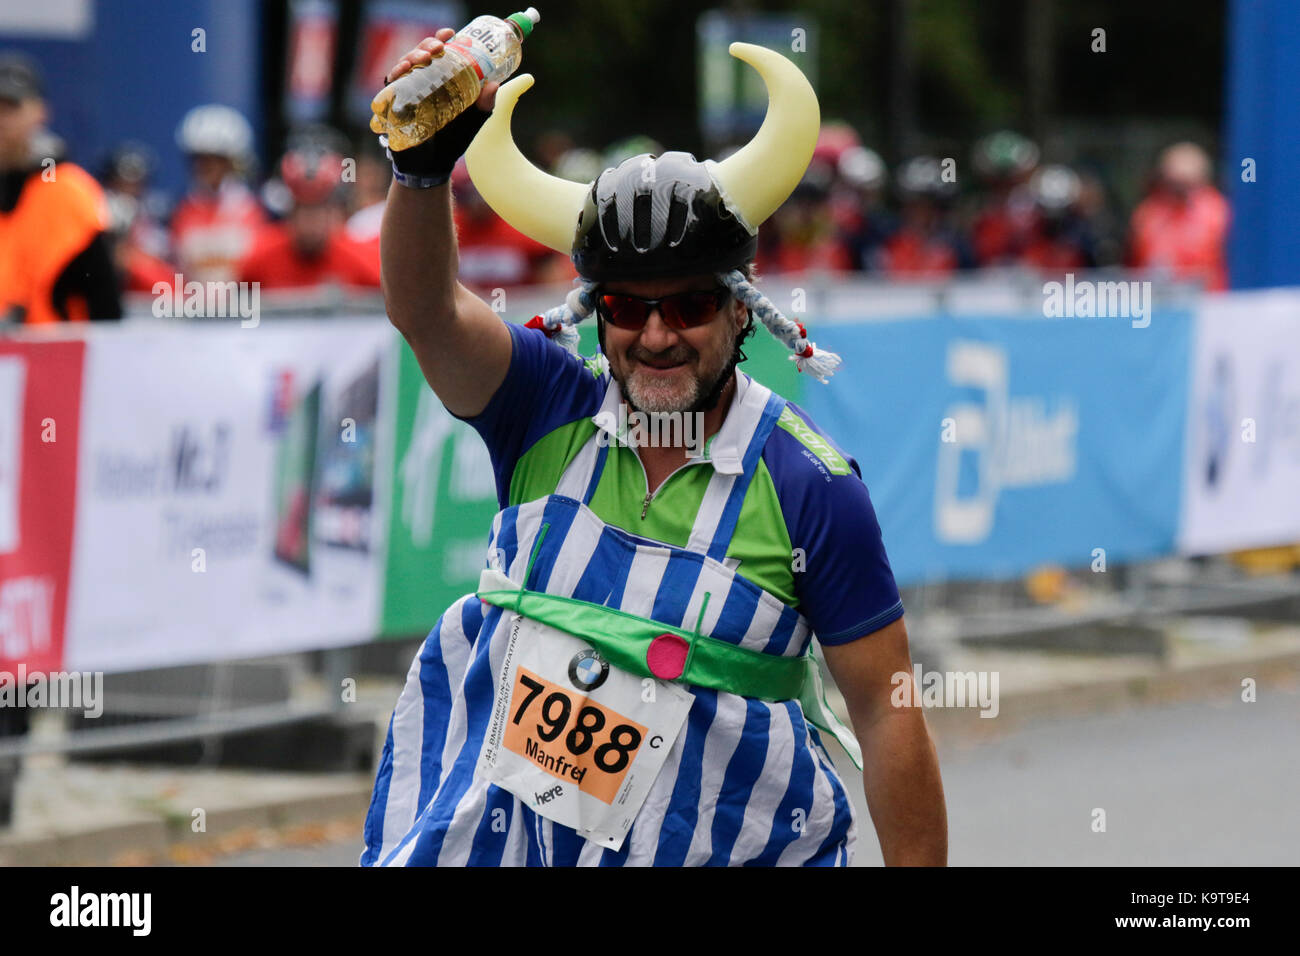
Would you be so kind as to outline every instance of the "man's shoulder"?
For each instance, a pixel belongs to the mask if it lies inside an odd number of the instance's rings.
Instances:
[[[568,454],[569,446],[578,433],[566,434],[566,427],[590,418],[598,411],[608,382],[598,362],[575,355],[553,342],[539,329],[512,322],[506,323],[513,344],[508,372],[480,414],[460,419],[475,429],[485,441],[492,458],[501,506],[549,493]],[[528,493],[529,498],[512,498],[512,489],[519,494]],[[549,482],[550,489],[537,491]],[[522,476],[515,473],[522,466]]]
[[[891,572],[875,510],[857,462],[797,405],[786,401],[763,449],[763,458],[788,536],[799,611],[806,617],[822,643],[839,644],[873,632],[900,616],[903,610]]]
[[[837,483],[837,479],[860,481],[860,471],[856,461],[849,455],[795,403],[787,400],[769,436],[763,452],[763,459],[779,487],[801,487],[811,482],[818,485]]]
[[[513,339],[512,360],[508,375],[525,376],[544,369],[547,373],[582,385],[585,390],[596,392],[603,396],[608,377],[608,364],[604,356],[599,353],[591,357],[575,354],[562,347],[539,328],[522,323],[506,322]]]
[[[525,425],[526,442],[521,452],[550,431],[582,418],[594,415],[602,403],[609,379],[603,356],[588,358],[573,354],[552,341],[539,329],[516,323],[506,323],[513,340],[511,362],[502,384],[488,406],[492,417],[504,417]]]

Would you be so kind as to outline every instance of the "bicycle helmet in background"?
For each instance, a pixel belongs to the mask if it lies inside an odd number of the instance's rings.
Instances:
[[[987,180],[1017,181],[1026,177],[1037,167],[1040,155],[1038,146],[1025,136],[1009,130],[1002,130],[981,138],[975,145],[972,158],[975,171],[979,176]]]
[[[252,129],[247,120],[238,111],[215,103],[192,108],[185,116],[176,131],[176,140],[182,151],[189,155],[216,155],[238,162],[250,154],[253,141]]]
[[[558,177],[580,183],[588,183],[593,181],[605,167],[599,154],[594,150],[577,147],[565,151],[559,158],[552,171]]]
[[[108,156],[101,174],[101,179],[133,184],[142,183],[150,177],[156,168],[157,164],[156,156],[149,146],[141,142],[128,140],[119,144],[112,149]]]
[[[858,146],[847,149],[840,155],[837,165],[838,174],[844,182],[861,190],[876,190],[884,187],[887,180],[887,170],[884,162],[877,152],[867,147]]]
[[[616,141],[607,146],[602,157],[602,169],[616,167],[628,159],[646,154],[657,155],[665,151],[663,145],[651,137],[642,135],[632,135]]]
[[[296,205],[313,205],[323,203],[339,197],[342,187],[343,157],[333,151],[309,148],[296,148],[288,151],[281,159],[279,166],[280,177]]]
[[[1061,165],[1047,165],[1036,171],[1029,181],[1029,189],[1037,206],[1049,215],[1059,215],[1073,208],[1080,198],[1082,191],[1082,183],[1078,174],[1068,167]]]
[[[954,180],[945,178],[942,162],[939,158],[932,156],[918,156],[904,162],[897,171],[895,181],[898,192],[904,200],[919,198],[924,198],[945,204],[955,198],[958,192],[958,185]]]

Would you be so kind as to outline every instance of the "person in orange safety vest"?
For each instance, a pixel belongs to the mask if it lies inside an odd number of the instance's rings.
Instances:
[[[35,64],[22,54],[0,52],[0,321],[37,325],[65,321],[122,318],[121,299],[106,231],[109,223],[107,204],[99,184],[79,166],[58,160],[62,144],[44,129],[47,113],[40,74]]]

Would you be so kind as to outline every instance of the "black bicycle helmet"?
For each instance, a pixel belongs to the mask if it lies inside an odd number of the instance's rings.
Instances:
[[[706,165],[687,152],[670,151],[658,156],[644,154],[626,159],[617,166],[605,170],[592,185],[578,219],[572,251],[574,265],[582,277],[598,282],[620,279],[642,279],[717,272],[740,268],[755,257],[758,236],[750,233],[729,208]]]

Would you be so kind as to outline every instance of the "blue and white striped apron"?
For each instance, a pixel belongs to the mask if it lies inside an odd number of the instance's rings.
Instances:
[[[509,792],[476,777],[474,772],[489,719],[509,628],[509,613],[467,594],[443,613],[414,661],[391,720],[365,828],[364,865],[848,865],[857,837],[852,803],[818,735],[796,700],[772,703],[706,688],[688,687],[695,698],[684,726],[620,850],[613,851],[588,842],[571,829],[537,815]],[[488,551],[504,557],[502,571],[527,588],[600,604],[684,628],[694,628],[707,591],[710,595],[700,633],[764,653],[794,658],[804,653],[813,634],[803,615],[722,564],[762,448],[786,403],[753,380],[728,415],[741,415],[742,475],[713,471],[686,550],[641,538],[601,521],[588,507],[609,451],[593,436],[566,469],[553,496],[505,508],[495,517]],[[548,527],[527,582],[526,568],[544,524]]]

